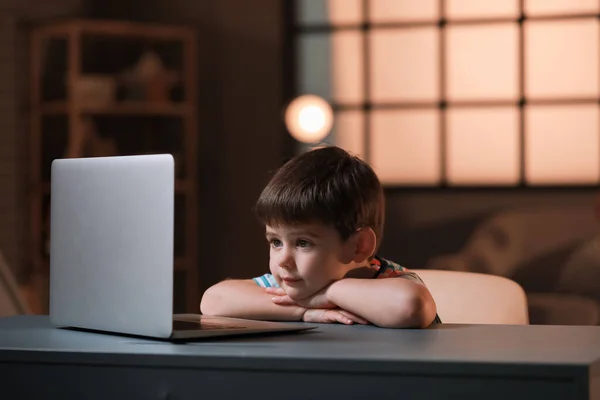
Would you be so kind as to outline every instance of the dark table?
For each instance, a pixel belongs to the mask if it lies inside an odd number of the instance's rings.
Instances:
[[[423,330],[395,330],[364,326],[323,325],[308,333],[234,338],[177,343],[53,328],[45,316],[20,316],[0,319],[0,398],[121,399],[318,399],[486,399],[516,400],[521,399],[600,399],[600,327],[547,326],[441,325]]]

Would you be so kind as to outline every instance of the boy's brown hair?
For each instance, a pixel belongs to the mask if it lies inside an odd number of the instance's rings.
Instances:
[[[279,169],[261,193],[255,207],[255,213],[261,223],[271,226],[290,225],[301,223],[319,222],[335,228],[344,242],[360,228],[369,227],[375,232],[377,240],[376,252],[381,241],[384,223],[384,195],[379,179],[373,170],[367,163],[338,147],[328,146],[314,149],[294,157]]]

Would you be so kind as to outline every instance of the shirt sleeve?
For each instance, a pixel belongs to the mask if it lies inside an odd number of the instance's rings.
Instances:
[[[422,284],[426,286],[424,282],[418,274],[403,267],[396,263],[392,262],[388,260],[384,260],[384,265],[382,265],[383,270],[379,273],[377,277],[378,279],[387,278],[402,278],[411,280]],[[438,313],[436,313],[433,323],[443,323]]]
[[[397,276],[399,277],[411,280],[424,284],[424,283],[420,277],[414,272],[409,271],[405,271],[401,273]]]
[[[268,273],[258,277],[254,277],[253,280],[257,285],[265,288],[272,287],[276,287],[278,288],[279,286],[274,278],[272,274]]]
[[[417,273],[404,269],[403,271],[394,269],[392,272],[390,272],[384,276],[380,276],[379,279],[384,278],[402,278],[414,281],[423,285],[426,286],[424,282]],[[438,313],[436,313],[433,323],[443,323]]]
[[[377,277],[378,279],[387,278],[402,278],[411,280],[420,283],[425,284],[422,280],[416,273],[411,271],[404,267],[394,262],[387,260],[383,260],[382,267],[383,269]]]
[[[420,277],[414,272],[405,270],[395,270],[391,269],[386,271],[378,276],[378,279],[393,278],[402,278],[407,279],[421,283],[424,283]]]

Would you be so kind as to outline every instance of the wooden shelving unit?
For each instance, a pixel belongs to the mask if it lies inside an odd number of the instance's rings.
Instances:
[[[96,135],[120,150],[118,154],[170,153],[175,156],[177,173],[176,187],[175,266],[175,312],[197,312],[199,301],[198,286],[197,225],[198,221],[197,172],[196,41],[195,31],[185,27],[134,23],[130,22],[77,19],[35,27],[31,32],[30,63],[31,118],[29,199],[30,203],[30,252],[33,269],[32,278],[38,304],[31,305],[34,312],[45,313],[48,308],[48,286],[49,260],[47,252],[50,191],[49,170],[52,159],[68,156],[86,156],[91,123]],[[129,81],[123,83],[121,78],[125,71],[132,71],[147,53],[155,54],[162,64],[161,73],[170,73],[178,78],[170,85],[165,85],[160,98],[149,95],[152,83],[156,84],[162,76],[156,73],[152,79],[140,74],[137,86]],[[105,101],[90,101],[76,91],[84,78],[102,76],[114,80],[114,96]],[[131,88],[146,89],[142,95]]]
[[[83,115],[138,115],[179,116],[184,117],[194,111],[189,109],[187,104],[180,105],[162,104],[140,104],[136,102],[130,102],[124,101],[120,104],[110,105],[86,105],[79,107],[79,112]],[[69,102],[54,101],[40,104],[36,112],[42,115],[62,114],[69,112]]]

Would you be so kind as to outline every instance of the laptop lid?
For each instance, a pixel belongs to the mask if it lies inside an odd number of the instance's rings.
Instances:
[[[58,159],[53,162],[51,170],[50,319],[55,325],[164,338],[171,336],[173,311],[174,162],[171,155],[146,155],[68,159]]]

